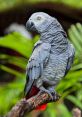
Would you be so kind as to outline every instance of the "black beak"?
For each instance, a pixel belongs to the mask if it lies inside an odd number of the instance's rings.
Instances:
[[[34,23],[32,21],[28,20],[26,23],[26,27],[29,31],[30,30],[34,27]]]

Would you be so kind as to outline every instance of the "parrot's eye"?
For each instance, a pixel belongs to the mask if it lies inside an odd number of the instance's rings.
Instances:
[[[38,15],[37,20],[41,20],[41,17],[39,16]]]

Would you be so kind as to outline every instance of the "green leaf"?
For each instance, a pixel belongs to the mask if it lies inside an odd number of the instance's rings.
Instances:
[[[72,117],[71,113],[70,113],[64,104],[62,104],[58,106],[59,112],[59,117]]]
[[[67,99],[68,99],[72,102],[82,110],[82,103],[79,99],[74,96],[69,95],[68,97],[67,95]]]
[[[5,54],[0,54],[0,58],[2,61],[3,59],[5,63],[8,63],[13,64],[23,69],[26,69],[26,64],[27,66],[28,59],[27,59],[23,57],[16,56],[12,56]]]
[[[0,65],[0,69],[1,69],[9,73],[22,78],[24,76],[23,73],[21,73],[8,67],[3,65]]]
[[[12,33],[14,34],[11,34],[2,38],[0,38],[0,46],[2,47],[6,47],[14,50],[18,52],[24,56],[28,58],[32,52],[33,46],[32,40],[29,40],[23,37],[17,33]]]

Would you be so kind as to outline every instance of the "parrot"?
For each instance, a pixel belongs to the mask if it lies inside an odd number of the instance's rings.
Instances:
[[[55,89],[58,84],[66,75],[70,69],[74,60],[75,50],[75,49],[72,43],[68,40],[67,35],[63,28],[56,18],[51,16],[48,14],[44,12],[36,12],[32,14],[26,23],[26,27],[28,31],[32,31],[35,32],[40,35],[40,38],[34,45],[33,51],[28,61],[28,63],[26,69],[26,82],[24,90],[24,92],[26,99],[30,98],[30,97],[34,96],[40,92],[44,91],[44,92],[48,93],[52,100],[53,98],[53,93],[56,93],[56,91]],[[44,103],[43,108],[46,108],[46,104],[45,105]],[[37,108],[41,109],[40,107]]]

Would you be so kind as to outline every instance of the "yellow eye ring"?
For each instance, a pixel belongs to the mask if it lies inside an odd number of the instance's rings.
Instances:
[[[38,15],[37,20],[41,20],[41,17],[39,16]]]

